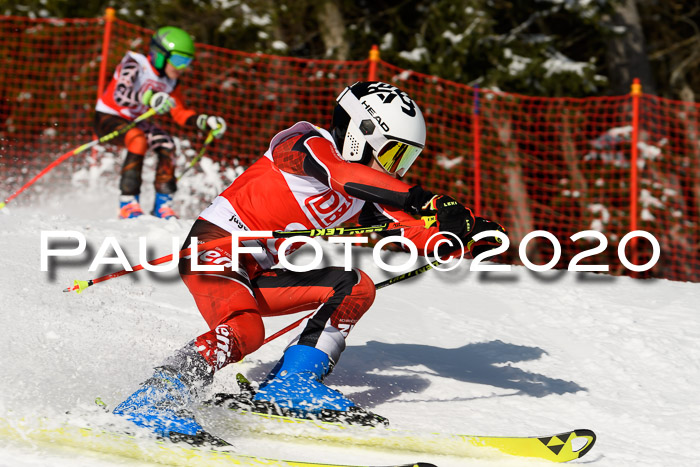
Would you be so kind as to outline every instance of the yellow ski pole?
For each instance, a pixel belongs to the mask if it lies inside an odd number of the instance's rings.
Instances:
[[[197,155],[188,165],[184,170],[177,178],[178,181],[193,167],[196,165],[203,155],[207,147],[214,139],[213,130],[210,130],[204,142],[202,147]]]

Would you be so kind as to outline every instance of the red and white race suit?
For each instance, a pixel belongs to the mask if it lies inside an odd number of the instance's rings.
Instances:
[[[185,107],[183,99],[177,87],[178,81],[167,76],[160,76],[147,57],[141,54],[129,50],[116,68],[112,79],[99,99],[96,105],[96,111],[121,117],[130,121],[149,110],[148,106],[141,102],[141,98],[146,91],[151,90],[155,92],[166,92],[175,100],[176,104],[170,112],[172,117],[179,125],[184,126],[187,119],[196,113]]]
[[[360,164],[347,162],[341,158],[329,132],[303,120],[276,135],[264,155],[235,180],[201,213],[190,234],[201,243],[224,237],[235,231],[296,230],[337,226],[359,214],[359,224],[372,225],[389,220],[398,221],[414,219],[403,210],[412,187],[388,174]],[[263,341],[264,333],[261,317],[278,315],[316,309],[315,314],[300,326],[301,332],[291,343],[312,346],[324,350],[335,363],[345,346],[345,338],[374,300],[375,288],[371,279],[359,270],[345,271],[341,268],[328,268],[306,272],[294,272],[271,268],[278,263],[278,248],[283,239],[243,241],[245,247],[251,242],[263,248],[263,253],[240,256],[239,264],[224,272],[196,272],[191,270],[189,256],[180,262],[181,275],[211,330],[195,340],[200,353],[217,369],[257,349]],[[199,265],[225,264],[231,250],[224,247],[199,252]],[[393,234],[401,234],[413,241],[420,251],[438,229],[410,228]],[[229,342],[226,353],[217,347],[223,341]]]

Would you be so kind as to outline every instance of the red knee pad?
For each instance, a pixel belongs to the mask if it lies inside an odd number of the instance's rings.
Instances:
[[[147,151],[148,145],[146,137],[144,133],[141,129],[137,128],[133,128],[127,132],[124,138],[125,145],[128,151],[134,154],[145,155]]]

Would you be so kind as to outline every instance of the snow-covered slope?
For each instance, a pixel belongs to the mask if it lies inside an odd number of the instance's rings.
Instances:
[[[346,352],[327,381],[362,405],[389,418],[396,429],[492,435],[545,435],[576,428],[590,428],[598,434],[598,443],[582,461],[599,466],[697,466],[695,447],[700,425],[700,405],[696,402],[700,383],[700,284],[562,272],[536,273],[517,266],[509,273],[469,273],[468,263],[450,273],[432,271],[379,291],[375,304],[350,335]],[[117,221],[115,190],[81,192],[81,204],[69,202],[76,197],[55,197],[31,208],[9,206],[0,212],[0,235],[3,251],[0,273],[0,355],[0,418],[10,420],[62,417],[91,407],[97,394],[111,406],[126,397],[166,355],[207,329],[188,292],[173,272],[160,274],[140,272],[99,284],[79,295],[60,292],[75,279],[92,279],[106,271],[87,272],[92,255],[73,260],[59,258],[48,272],[40,272],[40,231],[45,230],[77,230],[85,235],[93,256],[105,237],[114,235],[134,265],[138,263],[138,237],[145,236],[157,256],[169,253],[172,237],[185,238],[191,220],[164,221],[146,217],[132,221]],[[241,449],[290,458],[380,463],[421,460],[444,466],[473,465],[525,465],[522,459],[483,459],[479,461],[399,452],[350,451],[336,447],[241,439]],[[26,442],[0,440],[0,465],[146,465],[123,459]],[[234,373],[240,372],[259,380],[278,359],[289,335],[274,341],[218,374],[214,392],[235,387]],[[375,266],[368,250],[355,250],[356,262],[378,282],[390,276]],[[295,320],[297,316],[266,319],[268,335]],[[325,264],[342,264],[340,246],[325,246]]]

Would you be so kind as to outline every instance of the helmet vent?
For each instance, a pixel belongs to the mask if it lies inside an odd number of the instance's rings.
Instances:
[[[360,154],[360,145],[358,141],[350,134],[348,134],[350,146],[350,155],[353,159],[354,160],[355,158],[359,158]]]

